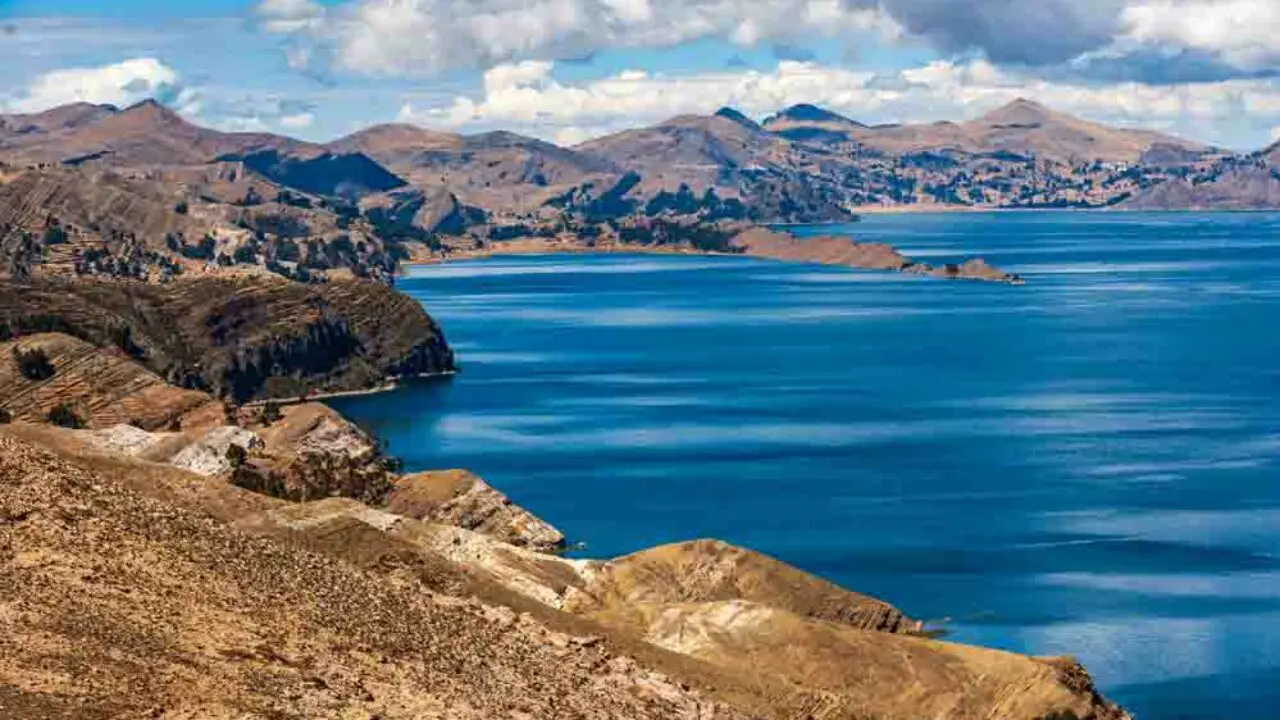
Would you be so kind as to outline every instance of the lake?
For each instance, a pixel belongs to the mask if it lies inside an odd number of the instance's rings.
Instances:
[[[333,401],[339,410],[376,431],[411,470],[466,467],[604,558],[679,539],[716,537],[770,554],[947,628],[950,639],[1034,654],[1074,654],[1086,664],[1106,693],[1142,718],[1273,720],[1280,700],[1280,215],[1030,213],[871,216],[851,226],[793,229],[800,234],[845,233],[897,245],[910,257],[937,264],[977,255],[1028,280],[1026,287],[950,281],[731,257],[617,255],[502,258],[413,269],[400,285],[441,321],[464,369],[455,379],[416,383],[392,393]]]

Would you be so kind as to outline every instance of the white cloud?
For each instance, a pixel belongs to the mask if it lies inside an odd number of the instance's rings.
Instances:
[[[275,33],[292,33],[318,29],[324,22],[325,8],[312,0],[263,0],[255,7],[255,12],[261,20],[265,30]]]
[[[153,98],[170,105],[181,112],[193,114],[199,111],[199,98],[196,92],[182,86],[177,72],[155,58],[135,58],[107,66],[88,68],[72,68],[53,71],[37,77],[29,86],[23,96],[9,103],[10,109],[19,112],[36,112],[62,105],[78,102],[126,106],[149,98]]]
[[[278,123],[281,127],[290,130],[300,130],[309,128],[315,123],[315,114],[308,112],[284,116],[279,118]]]
[[[403,107],[399,120],[425,125],[463,129],[513,128],[559,142],[579,142],[594,136],[687,113],[708,113],[728,104],[758,118],[794,103],[817,103],[856,119],[871,122],[913,122],[974,116],[1024,95],[1051,107],[1104,122],[1186,130],[1213,142],[1226,140],[1213,134],[1222,126],[1248,113],[1264,133],[1280,119],[1280,87],[1264,79],[1178,85],[1119,84],[1095,85],[1051,81],[1012,73],[980,59],[963,63],[939,61],[889,74],[877,74],[806,62],[782,61],[772,72],[742,71],[666,76],[632,70],[595,81],[573,84],[556,80],[552,62],[528,62],[495,68],[486,73],[481,97],[457,97],[448,105],[431,108]]]
[[[1272,0],[1133,0],[1121,13],[1122,40],[1200,50],[1218,54],[1226,61],[1241,67],[1254,67],[1280,59],[1280,2]]]
[[[308,0],[265,0],[256,8],[268,31],[310,37],[330,48],[338,64],[348,71],[373,75],[427,75],[452,67],[489,67],[523,59],[549,59],[577,57],[606,48],[664,46],[704,37],[725,37],[746,45],[766,40],[796,39],[805,35],[846,36],[856,32],[897,33],[897,25],[876,7],[861,7],[872,0],[527,0],[353,0],[328,13]]]

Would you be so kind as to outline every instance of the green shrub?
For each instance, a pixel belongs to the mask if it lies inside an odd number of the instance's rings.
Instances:
[[[228,462],[233,469],[238,469],[244,466],[247,462],[248,458],[247,451],[241,446],[234,444],[230,444],[227,449],[225,457]]]
[[[6,408],[0,407],[0,424],[7,424],[11,423],[13,418],[11,412]]]
[[[56,374],[56,370],[52,363],[43,349],[39,348],[24,351],[16,347],[13,352],[19,371],[26,379],[34,381],[42,381],[50,379]]]
[[[62,403],[52,409],[46,417],[51,424],[68,429],[82,429],[87,426],[84,420],[68,403]]]

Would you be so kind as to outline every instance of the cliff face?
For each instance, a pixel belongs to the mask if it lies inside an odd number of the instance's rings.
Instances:
[[[258,398],[295,398],[313,391],[357,390],[375,386],[388,377],[445,372],[454,369],[452,354],[440,329],[416,301],[374,282],[355,281],[313,286],[258,276],[191,278],[160,285],[87,281],[69,282],[46,280],[25,284],[0,282],[0,338],[45,331],[62,332],[101,347],[113,347],[179,386],[200,389],[241,402]]]

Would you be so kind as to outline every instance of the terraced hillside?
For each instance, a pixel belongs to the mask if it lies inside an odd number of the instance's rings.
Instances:
[[[0,406],[8,410],[16,421],[45,422],[56,407],[66,405],[91,429],[129,424],[148,430],[164,428],[190,413],[218,404],[206,393],[172,387],[161,378],[130,359],[117,349],[105,351],[91,344],[66,335],[38,333],[0,344]],[[20,366],[19,357],[44,358],[48,363],[49,377],[28,377]]]
[[[203,390],[239,402],[270,397],[299,397],[314,392],[354,390],[375,387],[391,377],[452,371],[453,357],[440,329],[415,300],[371,281],[350,281],[311,286],[266,276],[183,278],[163,285],[91,280],[37,280],[27,283],[0,280],[0,338],[39,332],[62,332],[100,347],[114,347],[177,386]]]

